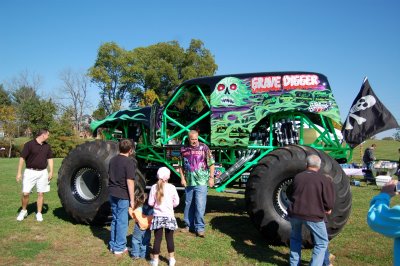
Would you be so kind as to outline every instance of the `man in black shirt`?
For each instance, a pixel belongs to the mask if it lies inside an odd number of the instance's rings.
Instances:
[[[128,139],[122,139],[119,144],[119,154],[111,159],[109,165],[109,182],[108,186],[112,213],[111,232],[111,236],[109,244],[109,248],[112,253],[116,255],[121,255],[128,252],[126,245],[127,241],[126,236],[128,228],[128,210],[130,205],[134,210],[134,183],[136,168],[134,161],[129,157],[133,152],[133,143]]]
[[[377,160],[376,159],[374,155],[374,151],[376,148],[376,144],[372,144],[371,147],[366,148],[363,155],[363,162],[365,163],[367,170],[372,170],[373,166],[373,161]]]
[[[325,215],[330,213],[334,206],[334,189],[328,178],[318,172],[321,164],[321,159],[316,155],[311,155],[307,157],[307,169],[295,176],[293,183],[293,201],[288,210],[290,221],[292,228],[290,240],[290,265],[299,265],[301,260],[302,232],[302,225],[306,226],[310,231],[313,236],[314,242],[314,247],[311,260],[310,265],[322,265],[327,247],[329,242],[326,227],[324,220]]]
[[[44,197],[44,193],[50,191],[50,180],[52,179],[53,171],[53,154],[50,146],[46,141],[49,137],[49,131],[46,129],[41,129],[36,136],[36,138],[26,143],[23,148],[19,162],[16,178],[17,182],[21,182],[23,164],[26,163],[26,165],[23,177],[22,188],[22,208],[16,220],[21,221],[28,215],[27,211],[27,207],[29,200],[29,195],[35,184],[38,193],[36,218],[39,222],[43,221],[42,212]],[[49,172],[47,172],[47,168],[49,165]]]

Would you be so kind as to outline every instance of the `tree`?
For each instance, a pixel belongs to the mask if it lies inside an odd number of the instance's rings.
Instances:
[[[81,130],[81,120],[83,116],[84,111],[88,104],[86,98],[87,98],[88,84],[89,81],[87,76],[82,73],[74,72],[69,69],[60,72],[60,78],[63,83],[61,91],[67,96],[63,99],[66,99],[70,106],[69,110],[74,121],[74,127],[79,133]],[[65,110],[69,107],[64,107]]]
[[[90,80],[99,87],[101,99],[100,105],[106,112],[108,114],[119,110],[126,94],[132,88],[134,81],[128,72],[129,66],[127,62],[128,53],[124,49],[119,47],[116,43],[112,42],[110,43],[106,43],[100,46],[95,64],[89,70],[88,76],[92,79]]]
[[[11,92],[15,91],[23,87],[32,88],[36,91],[39,89],[42,83],[42,77],[33,73],[29,73],[28,71],[24,71],[20,73],[15,77],[10,80],[12,81],[7,82],[7,86]]]
[[[396,131],[393,136],[395,140],[400,141],[400,128],[397,128]]]
[[[49,138],[49,142],[52,147],[53,155],[56,157],[65,157],[69,152],[72,149],[79,143],[79,139],[76,135],[74,131],[74,124],[71,118],[73,115],[73,108],[68,108],[63,111],[60,117],[54,120],[51,124],[49,129],[52,136]]]
[[[11,157],[12,143],[12,142],[16,135],[17,131],[16,114],[15,109],[13,106],[9,105],[0,105],[0,124],[1,124],[5,134],[4,139],[9,141],[9,148],[8,155],[9,159]]]
[[[3,84],[0,84],[0,106],[5,105],[11,105],[11,99],[9,94],[4,88]]]
[[[35,89],[31,87],[27,87],[23,86],[11,92],[12,105],[16,108],[17,122],[18,125],[17,130],[17,136],[20,136],[20,132],[25,132],[29,127],[29,119],[30,113],[28,112],[30,105],[34,102],[39,101],[39,97],[37,94]]]
[[[7,82],[8,90],[10,92],[11,104],[15,108],[16,116],[17,132],[16,136],[20,136],[20,132],[30,132],[26,130],[28,129],[31,131],[39,125],[35,123],[42,120],[36,118],[41,115],[51,121],[55,111],[52,110],[55,108],[54,102],[49,105],[48,101],[43,100],[38,96],[37,92],[41,84],[41,77],[26,71],[19,74],[9,82]],[[39,110],[34,109],[38,106],[40,106]],[[43,112],[50,112],[42,115]],[[44,125],[41,122],[39,126]],[[35,113],[36,110],[40,113]],[[47,122],[43,123],[48,125]]]
[[[33,99],[30,101],[25,103],[22,107],[22,113],[26,115],[26,117],[24,117],[24,121],[26,121],[27,125],[31,130],[32,132],[36,133],[39,129],[46,128],[50,128],[54,120],[54,117],[56,113],[57,109],[56,105],[52,101],[51,99],[47,100],[41,99]]]
[[[89,71],[92,82],[96,83],[100,90],[101,100],[100,106],[104,108],[107,114],[119,110],[127,94],[129,93],[130,107],[134,107],[139,104],[148,90],[152,89],[162,102],[172,93],[173,89],[185,80],[203,76],[210,76],[214,75],[217,69],[214,58],[210,51],[204,47],[203,41],[198,40],[192,40],[188,49],[182,48],[177,41],[165,42],[158,43],[147,47],[138,47],[128,52],[114,43],[107,43],[102,45],[99,50],[95,64]],[[147,100],[143,101],[147,104]]]
[[[158,97],[155,91],[151,89],[148,89],[147,91],[143,93],[143,96],[141,100],[140,101],[139,106],[143,107],[145,106],[149,106],[153,104],[154,100],[158,99]]]
[[[205,48],[202,41],[193,39],[190,44],[189,48],[185,50],[181,47],[177,41],[167,42],[160,43],[146,47],[135,48],[131,53],[129,66],[131,66],[132,74],[137,79],[134,88],[130,93],[131,107],[135,106],[143,98],[144,94],[147,90],[152,89],[161,101],[165,101],[168,97],[179,84],[186,80],[198,77],[214,75],[217,69],[214,58],[210,51]]]
[[[105,109],[103,107],[99,106],[92,114],[92,117],[97,120],[101,120],[105,118],[107,115]]]

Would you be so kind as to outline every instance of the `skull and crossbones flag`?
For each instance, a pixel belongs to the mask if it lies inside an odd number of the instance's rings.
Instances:
[[[382,104],[373,91],[369,83],[367,78],[365,78],[360,90],[351,107],[342,130],[343,137],[348,144],[353,148],[361,143],[368,138],[375,135],[380,132],[399,127],[397,121],[387,108]]]

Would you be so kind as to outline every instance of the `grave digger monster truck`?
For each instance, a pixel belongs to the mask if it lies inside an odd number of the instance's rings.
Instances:
[[[350,214],[352,197],[348,178],[338,163],[350,159],[352,150],[346,145],[342,144],[340,131],[341,127],[339,112],[327,79],[324,75],[308,72],[273,72],[217,76],[193,79],[185,82],[178,87],[164,105],[160,106],[157,101],[150,107],[119,111],[100,121],[95,121],[90,125],[94,133],[101,129],[107,140],[88,142],[79,146],[70,152],[63,162],[58,174],[58,193],[65,211],[72,216],[74,220],[84,223],[97,223],[106,221],[110,212],[107,189],[108,177],[107,172],[109,159],[117,153],[117,137],[131,138],[136,144],[137,176],[135,193],[139,198],[144,194],[145,186],[155,182],[155,172],[161,166],[168,166],[174,175],[170,181],[177,186],[181,186],[179,176],[176,168],[180,154],[180,147],[186,143],[188,130],[195,129],[199,131],[199,139],[208,145],[212,151],[216,162],[216,191],[223,191],[243,177],[248,177],[245,188],[245,200],[248,213],[254,225],[271,243],[289,243],[290,233],[290,224],[287,217],[287,207],[290,202],[293,176],[306,169],[306,157],[311,154],[317,154],[322,158],[321,173],[330,175],[333,179],[336,193],[336,203],[332,214],[328,218],[328,233],[331,238],[338,234],[344,226]],[[310,245],[312,240],[309,232],[304,232],[304,245]]]

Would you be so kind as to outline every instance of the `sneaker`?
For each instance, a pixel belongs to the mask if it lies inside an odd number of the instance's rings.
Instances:
[[[186,228],[182,228],[181,227],[180,232],[185,233],[189,233],[190,232],[189,227],[184,227]]]
[[[170,258],[169,261],[169,266],[175,266],[176,262],[176,259],[174,258]]]
[[[122,251],[114,251],[113,254],[117,256],[121,256],[125,254],[128,254],[128,248],[126,248]]]
[[[153,266],[158,266],[158,264],[159,260],[157,259],[153,259],[150,261],[150,265]]]
[[[18,216],[17,217],[17,221],[21,221],[25,219],[23,218],[26,218],[28,214],[27,211],[28,210],[21,210]]]
[[[203,231],[199,231],[198,233],[197,231],[197,236],[203,238],[205,237],[205,232]]]
[[[36,214],[36,219],[38,222],[42,222],[43,221],[43,217],[41,213],[39,212],[37,213]]]

